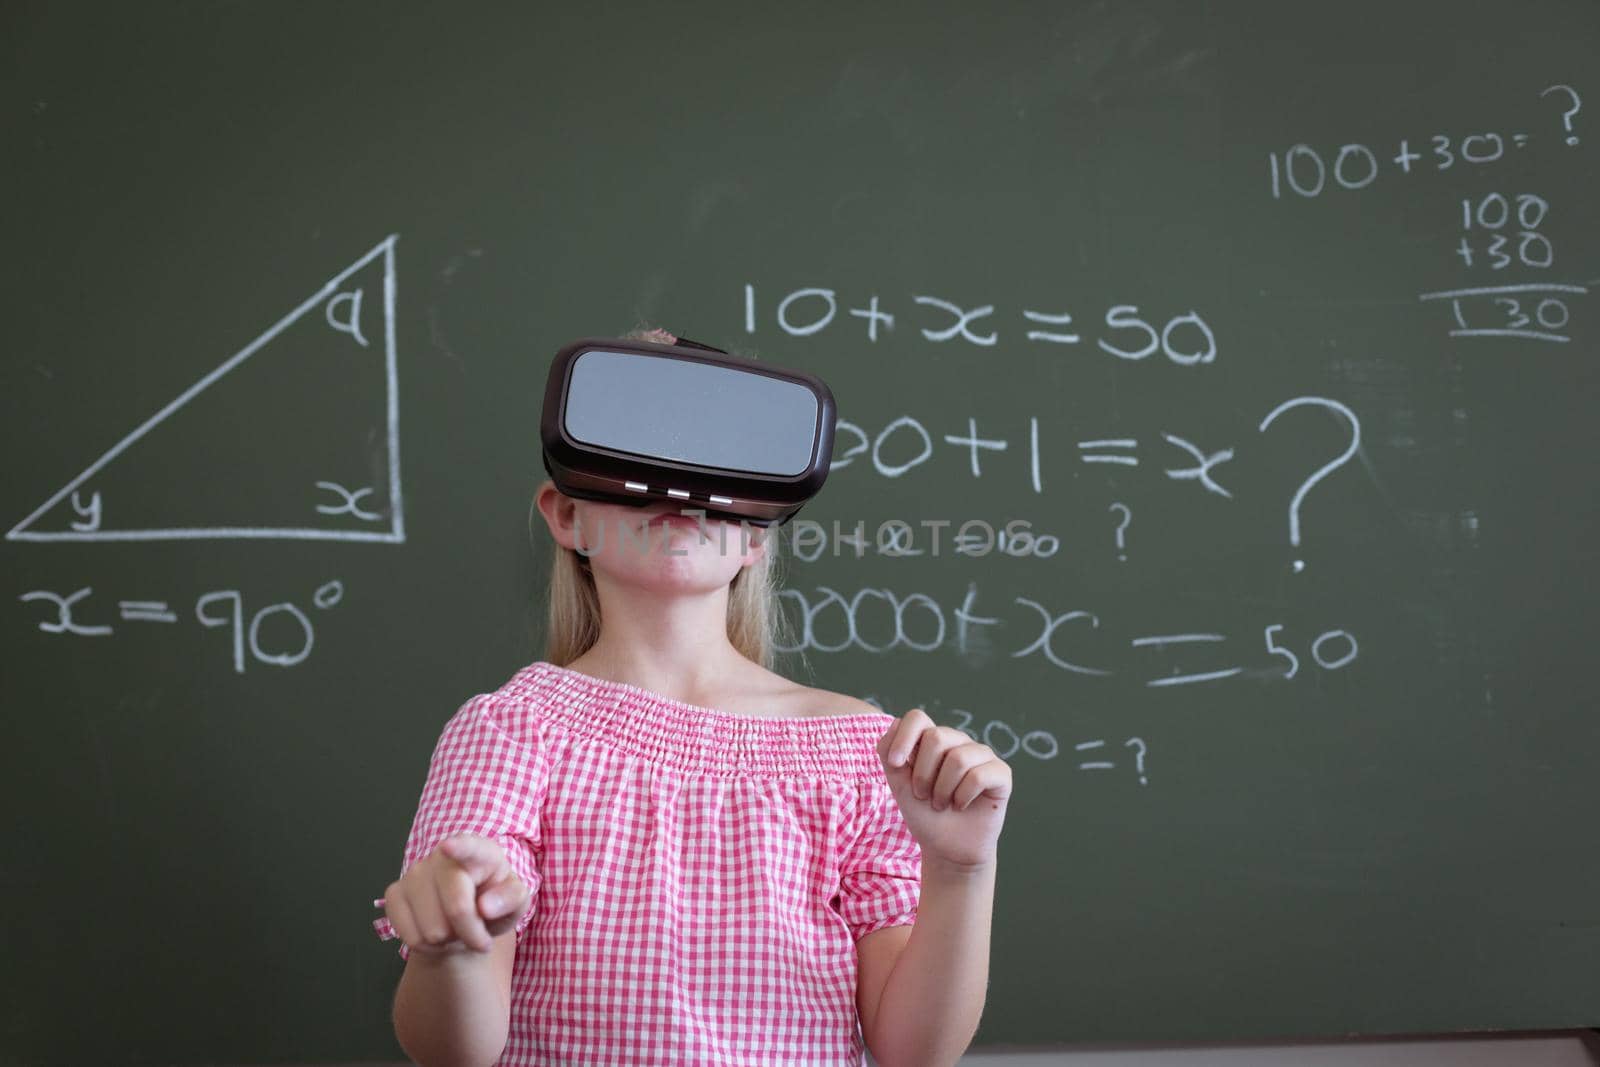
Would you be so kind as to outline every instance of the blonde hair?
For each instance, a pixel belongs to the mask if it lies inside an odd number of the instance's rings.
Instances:
[[[782,579],[777,527],[768,527],[762,536],[765,548],[759,560],[741,568],[729,584],[726,623],[729,642],[748,659],[772,671],[781,642],[787,641],[787,627],[778,602]],[[592,647],[600,635],[601,612],[589,559],[573,549],[555,543],[547,585],[548,609],[544,659],[558,666],[566,666]],[[663,344],[676,344],[677,338],[666,330],[640,326],[623,337]]]

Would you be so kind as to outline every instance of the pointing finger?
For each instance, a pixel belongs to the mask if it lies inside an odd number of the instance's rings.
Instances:
[[[457,864],[469,874],[474,885],[480,885],[497,875],[505,864],[505,854],[498,843],[481,835],[469,832],[459,832],[442,839],[436,848],[437,852]]]

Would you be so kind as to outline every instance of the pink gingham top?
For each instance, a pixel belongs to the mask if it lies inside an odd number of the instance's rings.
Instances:
[[[469,831],[496,839],[535,897],[517,926],[508,1041],[499,1065],[706,1064],[861,1064],[863,1047],[856,1009],[857,940],[871,931],[916,921],[922,855],[887,785],[875,745],[895,719],[884,713],[764,719],[686,704],[647,690],[539,661],[520,670],[499,690],[470,699],[446,724],[433,753],[404,855],[402,874],[452,832]],[[386,941],[397,936],[386,917],[373,924]]]

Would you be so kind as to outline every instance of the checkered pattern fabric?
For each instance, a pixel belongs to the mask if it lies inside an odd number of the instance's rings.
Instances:
[[[916,921],[922,856],[889,789],[874,746],[895,720],[885,713],[767,718],[717,711],[538,660],[494,692],[472,698],[447,722],[433,753],[404,855],[402,873],[452,833],[468,831],[494,838],[535,896],[517,926],[509,1037],[500,1065],[707,1064],[861,1064],[863,1047],[856,1011],[856,941],[871,931]],[[397,937],[386,917],[373,922],[382,939]]]

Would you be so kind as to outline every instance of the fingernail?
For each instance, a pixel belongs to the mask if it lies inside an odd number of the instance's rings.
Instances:
[[[497,913],[503,908],[503,900],[496,894],[490,894],[485,897],[484,902],[487,909],[492,913]]]

